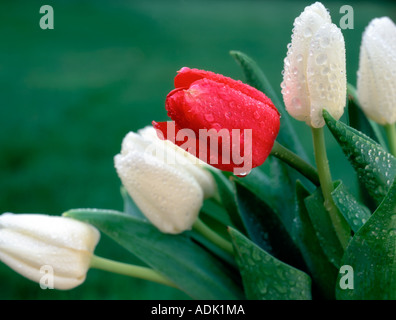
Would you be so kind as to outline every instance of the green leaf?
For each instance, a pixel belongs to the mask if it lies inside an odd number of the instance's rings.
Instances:
[[[299,269],[305,270],[306,266],[299,250],[292,239],[279,216],[263,201],[242,185],[237,180],[235,184],[238,208],[247,230],[250,239],[264,250],[278,259]]]
[[[370,210],[362,204],[357,201],[355,197],[351,194],[349,192],[342,182],[338,181],[336,187],[332,193],[332,197],[335,204],[346,220],[353,231],[357,232],[359,228],[363,226],[366,221],[370,218],[371,214]]]
[[[233,188],[232,184],[222,173],[217,170],[207,169],[212,175],[217,185],[217,188],[221,203],[227,212],[231,221],[236,228],[242,232],[246,233],[245,227],[242,221],[238,211],[235,197],[235,192]]]
[[[238,62],[241,67],[246,80],[246,83],[265,93],[269,97],[276,107],[281,115],[281,123],[279,133],[277,139],[281,144],[292,150],[302,158],[308,160],[306,153],[300,141],[299,140],[294,128],[291,123],[290,118],[286,110],[282,101],[281,101],[270,83],[264,73],[253,59],[241,52],[237,51],[231,51],[230,53],[233,58]]]
[[[236,254],[236,261],[239,266],[247,298],[258,300],[311,300],[311,279],[307,274],[284,263],[275,258],[263,250],[235,229],[229,228],[230,233]]]
[[[147,221],[147,219],[140,210],[129,195],[125,187],[121,185],[121,189],[120,189],[124,204],[124,213],[131,215],[141,220]]]
[[[204,200],[203,206],[202,206],[200,215],[201,214],[203,214],[214,220],[218,223],[223,225],[224,226],[228,226],[232,224],[228,214],[224,207],[223,207],[222,203],[220,203],[213,198],[209,198],[209,199]]]
[[[342,265],[347,265],[353,268],[353,289],[342,288],[343,280],[343,275],[339,274],[338,284],[336,288],[337,299],[348,300],[396,300],[396,184],[394,182],[387,195],[381,204],[362,228],[360,228],[351,241],[342,260]]]
[[[319,243],[329,260],[335,267],[339,268],[340,262],[343,255],[344,251],[333,226],[332,221],[327,211],[324,206],[324,200],[320,187],[313,193],[305,198],[304,202],[311,221],[314,228],[316,232]]]
[[[261,199],[265,201],[271,201],[271,196],[269,196],[269,191],[272,190],[271,185],[271,181],[267,174],[263,171],[262,167],[256,167],[258,168],[253,168],[251,172],[246,176],[242,178],[234,176],[233,175],[232,179],[237,180],[242,185],[248,189],[257,196]],[[275,203],[270,202],[271,207]]]
[[[191,240],[186,234],[172,235],[162,233],[152,225],[133,216],[114,211],[91,209],[78,209],[68,211],[63,215],[90,223],[135,255],[148,265],[172,281],[183,291],[195,299],[240,299],[244,297],[241,289],[238,284],[235,276],[230,269],[213,255]]]
[[[245,177],[241,178],[237,177],[232,177],[245,187],[255,195],[266,203],[273,211],[279,215],[286,229],[294,241],[293,228],[296,219],[295,204],[295,191],[293,185],[297,179],[304,179],[300,174],[277,159],[277,158],[271,157],[266,160],[265,166],[269,166],[270,177],[265,173],[262,166],[254,169]]]
[[[292,169],[289,168],[276,158],[271,157],[267,159],[265,164],[270,166],[271,178],[263,171],[263,166],[254,169],[244,178],[234,177],[233,178],[259,198],[265,202],[272,210],[278,214],[287,230],[294,240],[292,232],[293,221],[295,218],[295,207],[294,188],[291,187],[300,175]]]
[[[393,181],[396,174],[396,159],[390,154],[380,145],[370,138],[359,131],[350,127],[339,121],[336,121],[325,109],[323,115],[328,127],[341,147],[344,153],[356,171],[359,179],[365,186],[369,193],[378,204],[381,202],[387,193]]]
[[[281,218],[286,228],[294,240],[293,229],[293,225],[295,222],[296,217],[295,206],[295,191],[294,187],[295,181],[301,179],[306,181],[304,177],[303,177],[293,169],[284,164],[283,162],[276,158],[272,157],[269,161],[271,175],[269,193],[267,190],[267,196],[270,195],[274,204],[274,208]]]
[[[326,299],[335,299],[335,287],[338,271],[332,263],[330,263],[327,257],[324,253],[319,241],[305,205],[304,199],[308,197],[310,194],[298,180],[296,184],[297,208],[297,216],[296,223],[294,225],[297,243],[308,267],[310,275],[311,275],[314,281],[313,295],[315,299],[315,291],[317,290],[320,296]]]

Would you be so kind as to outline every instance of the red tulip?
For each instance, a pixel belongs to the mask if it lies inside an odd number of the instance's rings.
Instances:
[[[166,97],[166,110],[174,123],[166,122],[157,123],[153,120],[153,125],[157,130],[158,137],[167,139],[220,170],[231,171],[238,175],[245,175],[253,168],[262,164],[270,153],[279,130],[280,122],[280,115],[271,101],[265,94],[246,84],[212,72],[184,67],[178,73],[174,80],[175,88]]]

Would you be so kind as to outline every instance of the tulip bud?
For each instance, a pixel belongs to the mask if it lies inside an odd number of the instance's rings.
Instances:
[[[321,3],[317,2],[305,8],[301,15],[295,19],[292,40],[288,47],[287,56],[284,61],[283,81],[281,85],[284,102],[288,113],[297,120],[304,121],[310,126],[316,128],[323,127],[325,123],[322,114],[324,108],[337,120],[342,116],[346,102],[346,78],[345,45],[341,31],[336,25],[331,23],[331,19],[329,13]]]
[[[49,267],[53,272],[53,278],[51,282],[54,288],[65,290],[74,288],[84,282],[94,250],[100,238],[100,233],[91,225],[65,217],[43,215],[39,214],[17,214],[5,213],[0,216],[0,260],[14,270],[30,280],[40,283],[45,273],[42,268]]]
[[[179,147],[168,141],[159,139],[153,127],[147,127],[137,133],[132,132],[128,133],[122,143],[121,153],[115,156],[115,166],[120,179],[130,195],[145,216],[162,232],[176,234],[190,229],[197,218],[204,199],[213,196],[216,187],[213,178],[209,172],[203,169],[207,165]]]
[[[168,93],[165,104],[169,116],[175,123],[177,131],[175,136],[169,134],[166,129],[166,123],[153,123],[156,129],[167,139],[180,146],[187,144],[197,146],[187,150],[207,163],[221,170],[233,172],[237,175],[245,175],[253,168],[262,164],[270,153],[279,130],[280,122],[280,115],[271,101],[265,94],[246,84],[212,72],[184,67],[178,73],[174,80],[175,89]],[[177,139],[182,132],[190,132],[187,142]]]
[[[378,123],[383,125],[396,123],[396,25],[387,17],[373,19],[366,28],[363,34],[360,52],[359,70],[357,76],[357,93],[362,109],[369,118]]]

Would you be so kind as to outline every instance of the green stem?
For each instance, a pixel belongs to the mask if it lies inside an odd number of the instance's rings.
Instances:
[[[389,146],[390,151],[392,155],[396,157],[396,128],[395,124],[388,124],[384,126],[388,140]]]
[[[210,241],[219,247],[233,256],[234,252],[232,244],[211,229],[204,223],[199,219],[197,219],[194,224],[193,227],[195,230],[201,234]]]
[[[343,248],[345,249],[348,243],[350,237],[349,232],[344,228],[345,224],[341,215],[334,203],[331,193],[333,192],[334,188],[329,166],[325,144],[324,133],[323,128],[312,128],[312,132],[316,164],[318,169],[318,173],[321,187],[324,199],[324,205],[329,214],[338,238]]]
[[[149,268],[123,263],[100,257],[93,255],[91,262],[90,267],[110,272],[124,275],[151,281],[166,285],[172,287],[176,287],[176,285],[161,275],[157,272]]]
[[[294,153],[276,141],[275,141],[274,145],[272,149],[271,154],[272,155],[283,161],[293,168],[295,169],[307,178],[314,184],[319,186],[320,184],[318,173],[316,169]]]

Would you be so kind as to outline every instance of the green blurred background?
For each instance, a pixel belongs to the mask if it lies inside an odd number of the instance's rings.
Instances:
[[[293,21],[311,1],[38,1],[21,1],[2,1],[0,5],[0,162],[0,212],[60,214],[71,208],[92,207],[122,210],[120,183],[113,166],[113,156],[119,152],[122,139],[128,131],[134,131],[147,125],[153,120],[167,120],[164,104],[165,95],[173,88],[173,79],[177,70],[184,66],[209,70],[242,80],[242,75],[238,66],[229,55],[229,50],[240,50],[254,58],[264,70],[276,89],[280,92],[281,72]],[[94,270],[89,271],[86,283],[71,291],[41,290],[38,284],[28,281],[0,263],[0,299],[187,299],[184,294],[160,285]],[[396,22],[396,2],[323,1],[324,5],[329,9],[334,23],[338,25],[341,17],[339,10],[342,5],[349,4],[354,8],[354,30],[342,30],[346,41],[348,81],[355,85],[361,33],[372,18],[388,15]],[[347,183],[355,178],[354,173],[328,134],[330,164],[334,178],[342,178]],[[134,257],[104,236],[97,249],[96,254],[122,261],[139,263]],[[45,4],[53,5],[55,30],[41,30],[39,8]],[[293,121],[303,139],[309,153],[313,158],[309,128],[304,125]]]

